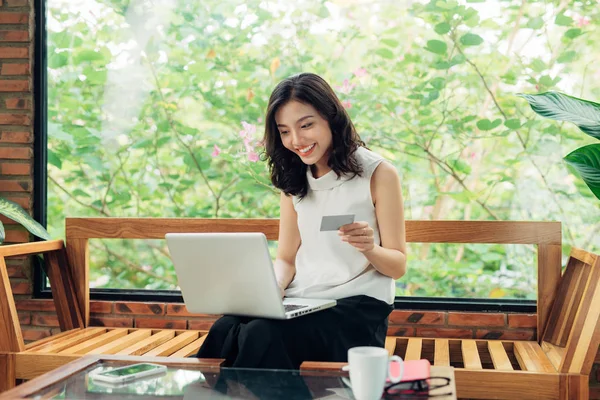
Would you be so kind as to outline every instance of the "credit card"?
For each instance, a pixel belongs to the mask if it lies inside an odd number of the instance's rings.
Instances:
[[[355,216],[354,214],[348,214],[346,215],[335,215],[323,216],[321,222],[320,231],[337,231],[341,226],[352,223],[354,222]]]

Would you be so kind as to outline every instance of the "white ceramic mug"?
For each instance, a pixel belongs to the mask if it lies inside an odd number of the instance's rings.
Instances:
[[[364,346],[362,347],[355,347],[348,350],[348,365],[343,367],[343,370],[349,371],[350,381],[344,378],[342,378],[345,383],[351,387],[354,397],[358,400],[375,400],[381,398],[387,377],[393,383],[397,383],[401,381],[404,371],[403,359],[395,355],[390,357],[387,350],[379,347]],[[392,376],[391,371],[391,363],[398,362],[400,365],[400,372],[398,376]]]

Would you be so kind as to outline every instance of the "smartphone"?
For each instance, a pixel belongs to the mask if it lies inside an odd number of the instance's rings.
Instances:
[[[162,365],[147,363],[138,363],[140,364],[135,364],[95,373],[90,373],[90,377],[95,380],[113,383],[120,383],[134,380],[140,378],[165,372],[168,368],[166,366]]]

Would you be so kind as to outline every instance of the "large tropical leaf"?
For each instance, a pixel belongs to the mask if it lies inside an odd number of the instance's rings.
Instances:
[[[547,92],[533,95],[527,94],[518,94],[527,100],[534,111],[540,115],[551,119],[571,122],[577,125],[582,131],[595,138],[600,140],[600,104],[570,96],[556,92]]]
[[[564,160],[577,171],[596,197],[596,198],[600,199],[600,144],[591,144],[577,149],[566,156]]]
[[[2,243],[4,241],[5,237],[5,232],[4,227],[2,222],[0,220],[0,243]]]
[[[49,234],[44,227],[37,222],[28,214],[24,211],[22,207],[15,203],[6,199],[0,197],[0,214],[5,216],[24,226],[28,231],[37,236],[46,240],[50,239]],[[4,241],[5,237],[3,233],[0,238],[0,242]]]

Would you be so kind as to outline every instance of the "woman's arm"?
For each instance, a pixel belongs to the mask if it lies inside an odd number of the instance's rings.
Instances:
[[[381,245],[375,244],[373,240],[373,231],[367,222],[357,222],[344,226],[340,233],[343,240],[348,242],[361,251],[373,266],[381,273],[394,279],[398,279],[406,273],[406,246],[403,204],[400,181],[397,171],[392,165],[383,161],[376,169],[371,180],[371,189],[381,240]]]
[[[282,291],[286,289],[293,279],[296,271],[295,264],[295,258],[301,241],[297,223],[297,214],[293,206],[292,197],[285,195],[282,191],[280,201],[280,217],[279,236],[277,254],[274,266],[277,281]]]

